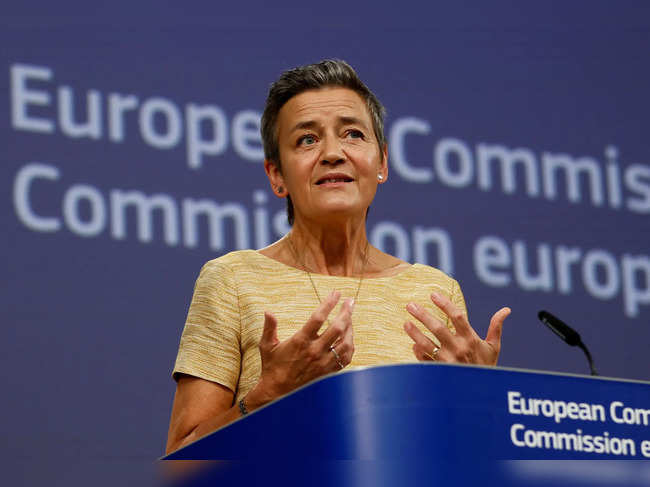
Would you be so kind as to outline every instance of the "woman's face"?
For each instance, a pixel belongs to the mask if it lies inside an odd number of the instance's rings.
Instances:
[[[267,162],[266,167],[272,185],[285,187],[292,200],[297,221],[301,218],[321,221],[329,219],[363,217],[376,192],[377,184],[387,180],[386,150],[380,150],[374,134],[371,117],[362,98],[355,91],[340,87],[327,87],[322,89],[306,91],[290,99],[281,109],[278,116],[278,140],[282,172]]]

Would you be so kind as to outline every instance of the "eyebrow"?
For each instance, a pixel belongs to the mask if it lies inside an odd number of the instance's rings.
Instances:
[[[338,121],[343,125],[360,125],[365,127],[364,122],[360,119],[356,117],[348,116],[339,116]],[[313,129],[319,125],[316,121],[312,120],[304,121],[298,123],[292,127],[291,132],[298,130],[309,129]]]
[[[300,122],[293,126],[290,132],[293,132],[297,130],[308,129],[314,128],[318,125],[315,121],[311,120],[310,121],[306,121]]]
[[[342,116],[344,117],[339,117],[339,119],[343,124],[344,125],[360,125],[365,127],[365,123],[360,119],[355,117],[347,116]]]

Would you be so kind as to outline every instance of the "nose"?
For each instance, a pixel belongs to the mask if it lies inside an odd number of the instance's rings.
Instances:
[[[325,139],[324,143],[322,156],[321,163],[324,164],[336,165],[341,163],[345,161],[345,154],[342,149],[341,144],[337,137],[334,136],[330,136]]]

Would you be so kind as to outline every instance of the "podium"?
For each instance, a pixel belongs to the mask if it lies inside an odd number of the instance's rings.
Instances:
[[[643,462],[626,462],[621,467],[626,483],[615,483],[622,477],[613,475],[614,485],[634,485],[634,469],[639,469],[640,479],[650,480],[650,392],[650,383],[500,368],[426,363],[385,366],[348,370],[322,378],[295,391],[167,456],[165,460],[220,460],[220,473],[231,470],[242,486],[242,479],[255,479],[256,464],[264,474],[255,485],[292,485],[286,477],[283,481],[270,474],[282,466],[303,479],[298,485],[408,485],[412,483],[434,485],[456,480],[455,485],[485,480],[500,472],[500,485],[520,485],[507,480],[518,472],[540,474],[540,485],[556,485],[536,460],[546,460],[545,466],[555,465],[557,460],[647,460]],[[572,481],[558,478],[557,485],[582,485],[575,474]],[[585,472],[598,472],[593,462],[582,462]],[[535,485],[535,478],[527,478],[525,485]]]

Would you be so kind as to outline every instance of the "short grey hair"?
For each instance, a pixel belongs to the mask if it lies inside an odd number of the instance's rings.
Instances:
[[[350,89],[358,94],[365,102],[372,121],[374,134],[379,146],[381,155],[386,144],[384,132],[384,123],[385,109],[374,93],[364,84],[350,65],[344,61],[336,59],[328,59],[317,63],[294,68],[284,72],[270,87],[261,121],[261,134],[265,158],[282,170],[279,152],[279,146],[277,130],[277,121],[280,110],[291,98],[303,92],[330,86],[336,86]],[[293,224],[294,218],[293,205],[289,195],[287,201],[287,216],[290,224]]]

